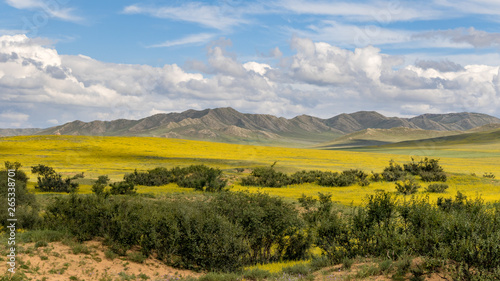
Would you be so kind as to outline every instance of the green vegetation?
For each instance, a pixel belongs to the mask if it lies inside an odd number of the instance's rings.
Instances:
[[[434,184],[430,184],[426,189],[427,192],[436,193],[443,193],[448,189],[448,185],[443,183],[432,183]]]
[[[380,260],[379,264],[359,267],[353,278],[364,278],[375,275],[392,274],[395,280],[411,274],[414,280],[421,280],[425,274],[446,268],[455,280],[494,280],[500,271],[500,248],[496,245],[500,236],[500,209],[498,204],[486,204],[480,199],[472,200],[460,192],[453,198],[440,197],[434,205],[427,197],[410,196],[420,188],[419,181],[445,181],[447,176],[437,160],[426,158],[417,162],[413,160],[401,165],[392,160],[381,174],[374,173],[370,175],[358,169],[351,169],[340,172],[318,171],[300,171],[289,175],[275,170],[274,166],[255,168],[249,176],[240,179],[248,185],[279,187],[292,184],[316,184],[327,187],[342,187],[357,184],[365,186],[372,182],[384,181],[397,187],[395,193],[380,191],[366,197],[362,206],[337,208],[330,193],[318,193],[318,199],[303,195],[297,203],[263,193],[233,192],[224,189],[228,177],[220,170],[202,165],[168,168],[158,167],[149,171],[126,174],[123,181],[111,183],[108,176],[99,176],[92,186],[93,194],[54,195],[41,204],[26,190],[27,176],[22,170],[20,163],[5,162],[6,170],[0,171],[1,184],[6,185],[7,169],[16,170],[16,203],[24,208],[17,215],[23,218],[22,227],[30,231],[19,235],[19,240],[35,242],[34,248],[47,248],[49,242],[72,238],[79,242],[100,238],[109,247],[104,256],[111,261],[119,256],[132,262],[143,263],[150,256],[174,267],[212,272],[199,280],[286,280],[312,280],[312,273],[322,267],[340,263],[348,271],[356,259],[362,257]],[[173,182],[180,186],[205,192],[192,197],[180,196],[159,197],[136,196],[136,184],[155,186]],[[38,190],[41,182],[46,190],[55,190],[49,183],[60,186],[58,181],[43,180],[43,178],[62,178],[52,167],[40,165],[32,167],[32,172],[38,174]],[[280,275],[257,269],[244,270],[245,267],[268,263],[307,260],[311,262],[284,267]],[[92,254],[85,244],[70,242],[71,251],[75,254]],[[440,182],[427,185],[426,192],[443,193],[449,186]],[[425,261],[422,267],[412,266],[410,257],[423,257]],[[68,179],[70,183],[83,178],[83,173]],[[66,270],[68,266],[52,270],[58,272]],[[124,273],[123,278],[136,278]]]
[[[349,186],[358,183],[363,186],[369,185],[367,178],[369,175],[360,170],[354,169],[347,170],[340,173],[336,172],[327,172],[315,170],[311,171],[305,171],[305,170],[297,172],[289,176],[284,173],[276,171],[273,164],[271,167],[256,167],[249,176],[241,179],[241,184],[244,186],[280,187],[281,187],[293,184],[316,183],[321,186],[332,187],[340,187]]]
[[[83,177],[83,173],[73,178],[67,177],[64,181],[61,174],[56,172],[53,168],[48,166],[40,164],[36,166],[33,166],[31,172],[34,174],[39,174],[35,188],[43,192],[67,192],[65,193],[75,192],[78,188],[78,184],[71,181],[77,178]]]
[[[204,165],[191,165],[183,168],[179,167],[175,167],[170,170],[162,167],[155,168],[146,172],[138,172],[135,169],[134,173],[128,174],[124,176],[124,180],[128,183],[149,186],[158,186],[176,182],[181,187],[193,188],[196,190],[213,192],[222,190],[226,185],[227,181],[222,178],[222,171],[219,169],[211,168]]]

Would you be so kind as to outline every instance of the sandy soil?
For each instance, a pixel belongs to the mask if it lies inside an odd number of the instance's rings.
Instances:
[[[106,247],[100,242],[92,241],[82,243],[89,249],[85,253],[73,254],[73,248],[60,242],[50,243],[44,247],[35,248],[34,243],[22,244],[23,252],[18,257],[22,260],[18,264],[17,271],[22,272],[27,276],[28,280],[44,280],[48,281],[71,280],[97,280],[101,281],[128,280],[174,280],[178,277],[182,277],[191,276],[196,277],[202,274],[186,270],[181,270],[170,267],[152,258],[146,259],[143,263],[139,263],[128,261],[126,257],[117,257],[112,260],[105,257]],[[6,263],[2,263],[4,267]]]

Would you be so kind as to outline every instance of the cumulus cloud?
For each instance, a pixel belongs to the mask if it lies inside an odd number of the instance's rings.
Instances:
[[[380,49],[371,46],[364,48],[358,48],[353,51],[342,49],[323,42],[316,43],[309,39],[299,38],[296,37],[292,39],[292,47],[297,50],[297,54],[292,57],[289,67],[291,74],[293,78],[311,83],[328,84],[338,84],[357,83],[361,82],[366,83],[369,79],[373,82],[378,81],[383,67],[384,55],[380,54]]]
[[[437,70],[441,72],[455,72],[464,70],[463,66],[454,62],[447,60],[436,61],[428,60],[420,60],[416,61],[415,66],[425,70],[429,69],[433,69]]]
[[[301,114],[308,114],[327,118],[340,113],[361,110],[375,110],[405,114],[433,112],[474,111],[500,115],[500,78],[498,66],[478,65],[460,65],[451,61],[418,61],[413,65],[402,66],[401,58],[384,54],[377,48],[370,46],[348,50],[330,44],[297,37],[291,39],[291,48],[296,51],[293,55],[276,58],[275,64],[261,62],[257,59],[243,61],[229,51],[231,40],[219,39],[207,47],[207,58],[205,62],[197,61],[190,64],[199,71],[190,72],[175,64],[167,64],[162,67],[141,65],[106,63],[83,55],[61,55],[46,41],[17,35],[0,37],[0,116],[4,120],[1,127],[13,127],[28,126],[45,127],[52,124],[80,119],[85,121],[122,118],[137,119],[157,113],[230,106],[245,112],[268,113],[289,117]]]

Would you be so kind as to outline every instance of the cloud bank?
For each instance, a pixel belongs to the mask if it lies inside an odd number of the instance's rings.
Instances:
[[[29,38],[24,35],[0,36],[0,127],[48,127],[60,122],[79,120],[89,121],[97,119],[139,118],[160,112],[167,112],[230,106],[243,112],[266,113],[289,117],[301,114],[329,117],[340,113],[361,110],[376,110],[393,115],[411,115],[429,112],[439,113],[468,111],[481,112],[500,116],[500,86],[499,67],[486,65],[460,65],[450,61],[420,61],[402,68],[403,58],[382,53],[380,49],[370,46],[350,50],[322,42],[316,42],[306,38],[295,37],[290,40],[290,46],[294,53],[284,57],[278,48],[272,51],[280,54],[271,59],[240,61],[236,55],[230,53],[231,41],[224,39],[215,41],[207,47],[207,61],[193,61],[188,64],[191,72],[173,63],[158,67],[142,65],[105,63],[83,55],[73,56],[60,54],[45,40]]]

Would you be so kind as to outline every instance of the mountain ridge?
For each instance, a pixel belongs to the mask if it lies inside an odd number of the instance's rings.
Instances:
[[[375,111],[360,111],[352,113],[344,113],[325,119],[308,115],[300,115],[289,119],[268,114],[258,114],[242,113],[230,107],[198,110],[191,109],[181,112],[155,114],[138,120],[120,119],[109,121],[96,120],[87,122],[77,120],[31,133],[38,135],[86,135],[109,136],[134,136],[167,137],[251,144],[269,143],[274,144],[290,144],[294,146],[312,145],[329,141],[344,135],[368,129],[388,129],[399,127],[414,129],[441,131],[464,131],[490,124],[500,124],[500,119],[486,114],[465,112],[441,114],[424,114],[410,118],[387,117]]]

